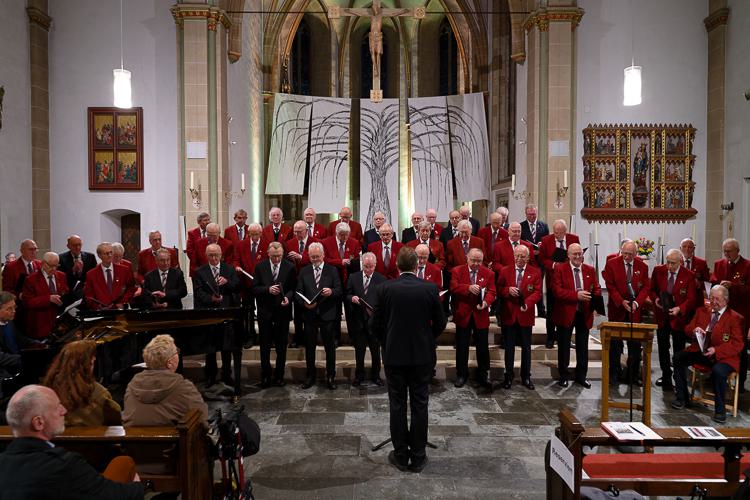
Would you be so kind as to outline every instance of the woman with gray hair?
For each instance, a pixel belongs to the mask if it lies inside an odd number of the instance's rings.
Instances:
[[[143,356],[147,369],[135,375],[127,387],[124,401],[123,424],[127,426],[150,426],[173,425],[182,419],[190,409],[196,408],[200,410],[203,422],[207,422],[208,408],[194,384],[176,372],[179,362],[179,351],[170,335],[158,335],[147,344],[143,351]]]

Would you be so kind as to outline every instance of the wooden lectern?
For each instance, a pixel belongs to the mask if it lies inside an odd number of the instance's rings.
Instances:
[[[651,426],[650,412],[651,406],[650,402],[651,390],[651,357],[653,336],[657,326],[653,324],[632,323],[632,338],[631,334],[631,324],[627,322],[604,322],[599,325],[600,335],[602,346],[602,397],[601,418],[602,422],[609,420],[609,407],[625,409],[630,409],[629,402],[611,401],[609,397],[609,358],[610,344],[612,340],[639,341],[643,346],[643,380],[642,403],[633,405],[634,408],[642,413],[642,421],[646,426]]]

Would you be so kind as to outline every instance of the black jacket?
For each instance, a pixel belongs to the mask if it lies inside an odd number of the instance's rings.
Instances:
[[[377,287],[374,307],[375,311],[371,321],[372,332],[377,335],[383,348],[383,361],[386,366],[414,366],[434,364],[436,360],[435,349],[435,340],[443,331],[447,323],[440,303],[437,286],[433,283],[422,280],[411,273],[403,273],[397,279],[388,281]]]
[[[45,441],[35,438],[15,438],[0,456],[0,500],[62,500],[107,499],[111,500],[124,499],[144,499],[143,483],[134,483],[122,484],[109,481],[102,476],[78,454],[67,451],[60,447],[50,447]]]
[[[417,239],[418,236],[414,228],[415,227],[410,226],[410,227],[403,229],[401,242],[405,244],[406,244],[410,241]]]
[[[346,291],[346,303],[350,305],[348,314],[352,317],[350,319],[357,328],[364,328],[369,321],[370,316],[367,314],[365,306],[352,304],[352,297],[357,296],[365,301],[372,306],[375,299],[376,290],[379,285],[387,281],[385,277],[377,272],[373,272],[368,289],[366,294],[364,291],[364,273],[360,271],[349,276]]]
[[[325,297],[320,296],[317,301],[317,307],[313,309],[308,309],[304,306],[304,302],[300,297],[295,294],[295,299],[300,306],[299,310],[303,311],[303,317],[305,321],[311,321],[317,319],[324,321],[333,321],[337,319],[337,305],[341,300],[343,293],[338,271],[334,266],[326,264],[322,267],[319,285],[317,288],[315,282],[313,265],[311,264],[302,268],[298,277],[296,291],[311,299],[322,289],[326,287],[332,289],[332,295]]]
[[[280,321],[291,321],[292,303],[294,301],[297,282],[295,265],[286,259],[282,259],[279,265],[277,283],[281,285],[283,294],[288,298],[290,303],[286,306],[280,306],[284,296],[273,296],[268,289],[274,284],[271,260],[266,259],[256,264],[253,283],[253,293],[257,302],[257,318],[275,318]]]
[[[532,238],[529,222],[525,220],[520,223],[521,227],[521,239],[538,245],[543,237],[549,234],[549,229],[547,224],[537,219],[535,223],[536,227],[536,231],[535,238]]]
[[[166,295],[163,301],[167,303],[169,309],[182,309],[182,303],[181,299],[187,295],[187,289],[184,275],[180,269],[174,268],[169,268],[165,288],[163,289],[161,283],[161,272],[158,268],[151,271],[145,275],[143,285],[142,304],[147,307],[153,307],[153,299],[148,292],[159,291],[163,291]]]
[[[81,259],[83,263],[83,268],[80,275],[73,274],[73,270],[74,262],[73,257],[70,251],[67,251],[59,254],[59,270],[65,273],[69,290],[73,291],[73,289],[77,281],[81,282],[79,288],[80,294],[78,298],[82,297],[83,285],[85,282],[87,272],[96,267],[97,263],[95,256],[92,253],[81,251]]]
[[[199,308],[228,307],[237,307],[240,303],[238,294],[239,280],[235,270],[228,264],[222,261],[220,265],[219,275],[227,279],[227,283],[220,287],[217,284],[213,276],[209,263],[197,269],[193,277],[194,307]],[[223,297],[221,303],[214,303],[211,298],[216,292]]]

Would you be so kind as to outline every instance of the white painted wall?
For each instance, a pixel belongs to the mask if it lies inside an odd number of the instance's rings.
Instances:
[[[706,160],[707,35],[703,22],[708,13],[707,1],[703,0],[579,0],[578,4],[586,11],[577,32],[577,85],[576,178],[582,180],[582,131],[588,124],[645,123],[691,124],[697,129],[693,150],[696,156],[693,180],[697,183],[693,205],[698,211],[697,220],[667,227],[666,248],[678,246],[681,238],[690,235],[693,223],[697,226],[697,254],[704,255],[705,243],[701,229],[704,225]],[[634,107],[623,107],[623,69],[631,63],[631,34],[635,34],[635,63],[643,67],[643,103]],[[623,232],[622,225],[600,225],[600,264],[606,254],[616,251],[618,235]],[[656,242],[661,233],[657,225],[627,225],[627,237],[634,238],[644,236]],[[576,223],[577,232],[581,235],[584,246],[588,246],[589,224],[578,215]],[[582,192],[579,187],[576,191],[576,207],[583,207]]]
[[[730,0],[729,5],[731,12],[728,25],[726,60],[725,100],[726,105],[725,126],[725,177],[724,181],[725,199],[712,201],[712,203],[727,203],[731,201],[735,203],[734,220],[734,235],[740,242],[743,255],[750,256],[750,102],[744,98],[743,93],[750,90],[750,65],[747,58],[750,50],[750,2],[743,0]]]
[[[0,85],[5,87],[0,135],[0,252],[2,256],[11,251],[18,252],[20,241],[31,236],[32,224],[31,183],[31,128],[28,19],[25,10],[25,2],[17,0],[0,0]]]
[[[51,171],[52,247],[64,251],[66,238],[71,233],[81,234],[86,249],[92,251],[98,242],[110,238],[117,229],[103,212],[122,209],[141,213],[141,246],[147,246],[149,229],[161,229],[165,246],[177,245],[178,188],[177,75],[176,27],[169,8],[173,3],[160,0],[129,0],[125,2],[124,37],[125,68],[132,72],[133,90],[133,105],[142,107],[144,120],[144,190],[140,192],[108,192],[88,190],[87,107],[112,106],[112,70],[120,65],[119,19],[119,2],[115,0],[58,0],[49,4],[53,24],[50,34],[50,127]]]

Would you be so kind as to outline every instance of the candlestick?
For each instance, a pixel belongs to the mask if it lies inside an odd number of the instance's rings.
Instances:
[[[245,183],[245,176],[243,172],[241,175],[241,191],[243,191],[244,192],[246,188]]]
[[[599,226],[598,220],[596,223],[595,221],[595,236],[594,243],[597,244],[599,243],[599,234],[598,230]]]
[[[568,188],[568,170],[564,170],[564,179],[563,186],[564,188]]]
[[[663,223],[661,225],[661,240],[665,245],[666,243],[666,225],[667,224]]]
[[[511,184],[511,191],[515,191],[516,182],[516,178],[515,174],[512,175]]]

